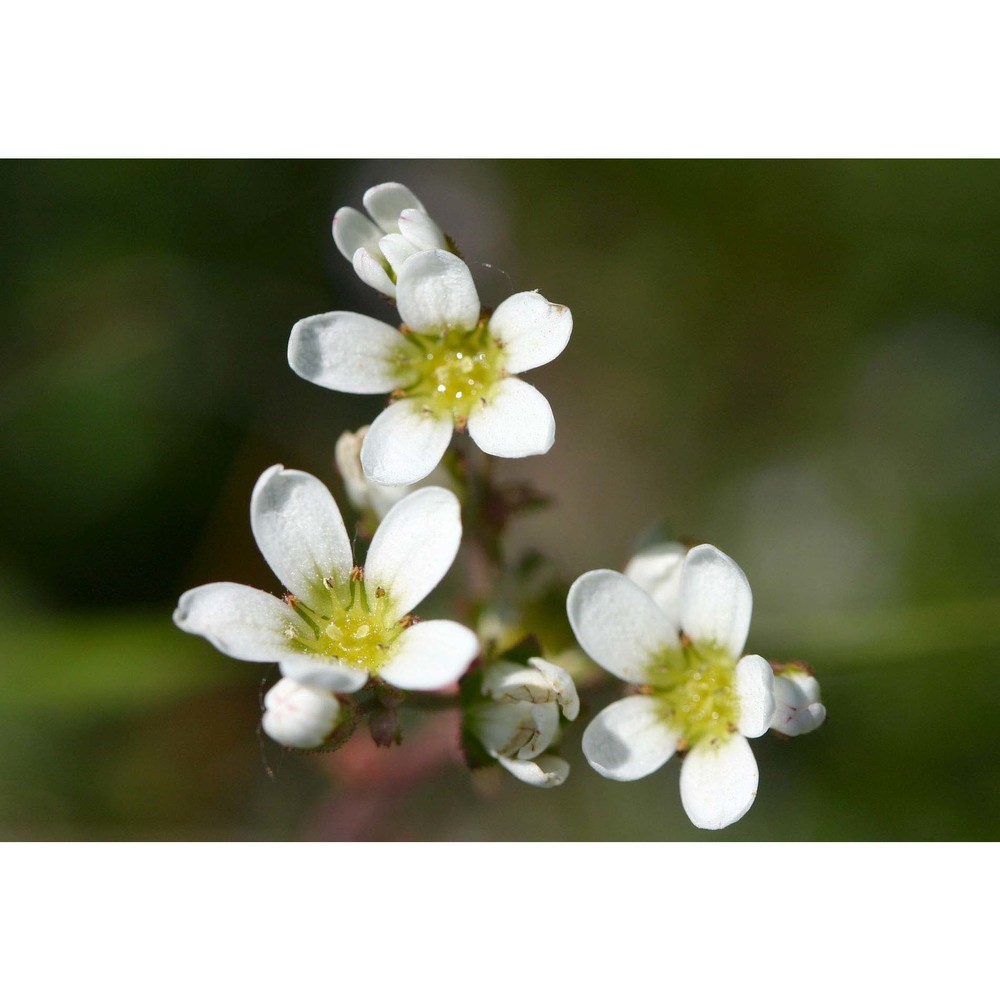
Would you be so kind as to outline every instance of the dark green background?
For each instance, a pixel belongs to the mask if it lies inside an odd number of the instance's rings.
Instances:
[[[1000,341],[1000,166],[990,162],[86,162],[0,164],[3,230],[0,375],[0,833],[8,839],[258,839],[347,836],[381,839],[994,839],[1000,831],[1000,559]],[[341,759],[285,756],[256,736],[260,683],[274,671],[228,660],[169,623],[176,597],[189,586],[218,579],[276,588],[251,539],[246,508],[255,477],[273,462],[309,470],[336,486],[330,459],[337,434],[375,417],[382,400],[332,394],[297,379],[284,361],[288,330],[299,317],[338,308],[394,317],[335,250],[328,230],[334,209],[388,179],[409,183],[462,249],[488,303],[530,287],[572,307],[576,330],[564,356],[527,377],[548,395],[557,418],[557,443],[548,456],[503,465],[504,476],[531,479],[560,502],[516,527],[514,548],[543,544],[569,578],[596,566],[621,567],[645,525],[665,517],[679,534],[713,542],[742,564],[755,591],[755,615],[748,648],[771,658],[805,658],[818,670],[830,716],[822,730],[794,741],[755,740],[761,775],[759,798],[745,820],[721,834],[700,834],[679,806],[676,761],[636,784],[603,781],[580,758],[578,725],[564,744],[574,770],[566,787],[548,792],[422,760],[419,736],[373,760],[361,743]],[[591,713],[614,694],[589,698]]]

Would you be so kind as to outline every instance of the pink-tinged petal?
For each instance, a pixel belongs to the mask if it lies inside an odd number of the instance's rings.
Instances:
[[[496,309],[489,321],[489,332],[502,343],[506,358],[505,367],[508,372],[515,374],[543,365],[557,357],[566,347],[572,331],[572,314],[566,306],[551,303],[535,291],[518,293],[504,300]]]
[[[712,545],[702,544],[691,549],[686,558],[682,572],[680,588],[681,626],[687,635],[697,643],[713,644],[725,649],[736,659],[742,654],[749,630],[752,607],[752,594],[746,576],[734,561]]]
[[[426,212],[415,208],[402,210],[398,219],[398,225],[400,234],[419,250],[440,249],[447,250],[447,241],[442,231]]]
[[[625,698],[610,705],[597,715],[585,730],[582,741],[583,752],[591,766],[605,777],[620,781],[639,780],[657,770],[674,754],[680,733],[669,726],[665,720],[661,706],[654,697],[639,695]]]
[[[356,274],[363,282],[389,298],[394,298],[396,294],[396,287],[392,279],[385,269],[385,260],[380,250],[371,251],[366,248],[359,248],[351,259]]]
[[[533,786],[544,788],[558,787],[564,783],[570,773],[570,765],[562,758],[549,754],[545,754],[530,760],[511,759],[501,756],[496,756],[498,763],[519,780]]]
[[[307,473],[276,465],[263,472],[255,485],[251,500],[251,528],[261,553],[284,587],[314,609],[325,608],[331,596],[324,580],[332,579],[336,587],[345,587],[353,564],[351,544],[340,512],[327,487],[315,477]]]
[[[375,186],[367,190],[363,197],[364,206],[371,216],[386,233],[394,233],[399,231],[398,220],[404,210],[412,208],[423,210],[423,205],[407,187],[397,182],[387,182]]]
[[[262,720],[262,727],[267,735],[284,746],[302,749],[311,749],[322,745],[335,729],[340,712],[340,702],[330,692],[302,685],[286,678],[281,680],[268,691],[264,699],[265,711]]]
[[[699,743],[687,755],[682,765],[680,779],[680,792],[683,806],[692,823],[701,829],[718,830],[730,825],[740,819],[750,808],[756,796],[758,784],[758,769],[749,743],[742,735],[736,734],[721,743],[715,741]]]
[[[456,682],[466,671],[479,652],[479,640],[468,627],[450,621],[434,620],[420,622],[405,630],[393,644],[390,661],[380,669],[380,678],[393,686],[406,690],[436,690]]]
[[[394,505],[376,530],[368,552],[365,567],[366,588],[370,595],[379,587],[385,592],[386,607],[400,617],[417,606],[437,585],[451,566],[457,553],[462,533],[459,501],[452,492],[440,487],[425,487],[415,491]]]
[[[649,679],[651,667],[662,650],[678,648],[679,641],[667,618],[640,587],[620,574],[611,570],[595,570],[582,575],[570,588],[567,600],[567,612],[572,629],[584,652],[612,674],[630,683],[643,684]]]
[[[676,630],[680,630],[680,580],[687,549],[682,543],[667,542],[650,546],[633,556],[624,569],[624,575],[635,582],[649,594],[669,619]]]
[[[338,249],[347,260],[352,261],[357,249],[364,248],[373,254],[377,252],[379,240],[384,236],[382,230],[361,213],[351,207],[345,207],[338,210],[334,217],[332,228],[333,239]]]
[[[434,415],[417,400],[403,399],[389,405],[373,422],[364,439],[361,450],[361,462],[365,477],[382,486],[404,486],[418,482],[430,475],[442,458],[452,437],[453,425],[451,418]]]
[[[270,594],[237,583],[212,583],[195,588],[182,594],[172,620],[183,631],[204,637],[221,652],[237,659],[253,662],[277,662],[293,648],[289,630],[298,635],[303,624],[296,614],[283,602]]]
[[[362,394],[387,393],[398,387],[400,364],[411,348],[399,331],[389,325],[363,315],[347,312],[332,312],[299,320],[292,329],[288,347],[288,363],[299,376],[317,385],[338,391]]]
[[[480,313],[480,301],[469,269],[459,257],[442,250],[426,250],[413,255],[404,262],[397,276],[396,296],[398,309],[403,322],[411,329],[419,333],[441,333],[449,329],[470,330],[478,324]]]
[[[348,694],[360,690],[368,680],[368,671],[353,668],[332,657],[324,657],[307,653],[284,654],[278,664],[283,676],[302,684],[332,692]]]
[[[500,382],[489,397],[474,408],[468,419],[468,432],[480,449],[488,454],[505,458],[517,458],[547,453],[555,441],[555,423],[550,404],[538,390],[517,378],[509,376]]]
[[[774,677],[770,664],[763,657],[756,655],[749,655],[742,658],[736,665],[736,689],[739,702],[738,730],[744,737],[754,738],[763,735],[769,727],[775,709],[774,688]]]

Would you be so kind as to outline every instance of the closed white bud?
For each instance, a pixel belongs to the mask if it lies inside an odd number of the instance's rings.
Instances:
[[[264,699],[265,711],[262,720],[262,726],[267,735],[284,746],[301,749],[311,749],[321,746],[334,731],[341,711],[340,703],[334,694],[326,690],[302,684],[288,678],[283,678],[268,691]]]

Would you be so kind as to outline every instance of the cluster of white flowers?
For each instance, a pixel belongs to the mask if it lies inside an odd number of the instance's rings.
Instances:
[[[472,491],[465,474],[442,462],[455,432],[466,432],[484,453],[508,459],[546,453],[554,443],[555,423],[548,401],[518,375],[553,360],[565,349],[572,331],[571,311],[531,290],[513,294],[492,311],[484,310],[469,268],[418,199],[403,185],[389,182],[367,190],[362,200],[370,218],[348,206],[335,213],[333,241],[365,283],[396,301],[401,326],[342,310],[303,319],[292,327],[287,358],[294,372],[319,386],[348,393],[389,395],[388,404],[370,425],[339,436],[334,461],[360,519],[359,535],[371,539],[363,566],[358,564],[344,520],[329,490],[314,476],[275,465],[261,474],[251,497],[250,522],[259,549],[285,590],[284,599],[237,583],[211,583],[185,592],[173,616],[177,625],[239,660],[277,663],[282,677],[265,695],[262,729],[283,746],[304,749],[327,747],[348,736],[358,696],[387,690],[439,691],[459,684],[466,748],[535,787],[555,787],[567,780],[569,764],[554,752],[562,728],[581,711],[576,686],[568,671],[537,655],[524,662],[486,635],[491,608],[480,614],[484,643],[468,626],[447,620],[422,621],[411,614],[451,568],[462,539],[461,498]],[[825,719],[818,685],[803,664],[772,665],[758,655],[744,655],[752,604],[749,584],[737,564],[712,546],[667,543],[644,550],[620,573],[601,569],[582,575],[568,591],[567,614],[579,645],[596,662],[634,690],[599,713],[583,732],[583,754],[600,774],[620,781],[641,778],[683,752],[680,782],[683,806],[697,827],[721,829],[746,814],[756,795],[759,771],[747,741],[772,729],[789,736],[809,732]]]

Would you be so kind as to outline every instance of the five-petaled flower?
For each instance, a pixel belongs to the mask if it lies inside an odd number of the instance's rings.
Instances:
[[[342,693],[357,692],[372,676],[401,689],[434,690],[456,682],[478,653],[479,641],[469,628],[449,620],[414,621],[410,613],[438,583],[454,561],[461,537],[459,503],[453,493],[438,487],[424,487],[399,501],[382,521],[372,540],[363,570],[354,565],[350,541],[338,508],[327,488],[312,475],[276,465],[264,472],[253,489],[250,526],[263,556],[288,592],[285,600],[237,583],[212,583],[192,589],[181,597],[173,619],[181,629],[202,636],[227,655],[254,662],[277,662],[284,677],[310,688]],[[279,694],[270,710],[277,712]]]
[[[449,249],[448,240],[413,193],[404,185],[394,182],[387,182],[368,189],[363,197],[363,203],[371,219],[351,207],[342,207],[335,214],[332,227],[334,242],[342,254],[350,261],[362,281],[390,298],[396,295],[396,275],[403,262],[418,251],[430,249]]]
[[[560,713],[570,722],[577,717],[580,705],[574,682],[564,669],[539,657],[531,657],[527,665],[503,661],[494,662],[467,679],[476,689],[465,706],[464,725],[490,755],[519,780],[540,787],[554,787],[563,783],[569,773],[569,764],[559,756],[545,753],[559,736]]]
[[[638,687],[639,692],[613,703],[596,716],[583,735],[583,752],[592,766],[604,776],[622,781],[642,778],[662,766],[677,750],[686,751],[680,774],[681,800],[692,823],[704,829],[721,829],[742,817],[754,802],[759,772],[747,739],[767,732],[774,712],[773,677],[769,662],[757,655],[741,656],[750,625],[752,595],[747,579],[735,562],[711,545],[698,545],[685,556],[675,598],[667,588],[663,606],[635,581],[609,569],[586,572],[571,587],[567,601],[568,617],[578,641],[587,654],[614,675]],[[665,572],[673,572],[673,560],[665,560]]]
[[[391,403],[371,424],[360,453],[365,475],[376,483],[389,486],[407,485],[423,479],[435,468],[448,447],[454,429],[465,430],[485,453],[511,459],[548,452],[554,442],[555,422],[546,397],[516,375],[551,361],[564,350],[572,330],[572,315],[567,307],[551,303],[535,291],[517,293],[503,301],[490,316],[483,313],[470,271],[460,258],[441,250],[425,250],[408,257],[399,267],[396,299],[403,326],[399,329],[360,314],[338,311],[302,319],[293,327],[288,347],[288,363],[298,375],[316,384],[336,391],[366,394],[391,393]]]

